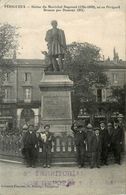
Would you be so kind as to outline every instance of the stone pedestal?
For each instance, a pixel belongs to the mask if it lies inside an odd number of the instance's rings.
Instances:
[[[67,132],[69,135],[69,133],[71,130],[72,117],[71,98],[71,90],[73,86],[73,83],[69,78],[67,74],[57,72],[59,73],[44,72],[43,75],[43,77],[41,81],[39,86],[41,91],[41,120],[43,124],[50,124],[51,126],[51,131],[56,133]]]

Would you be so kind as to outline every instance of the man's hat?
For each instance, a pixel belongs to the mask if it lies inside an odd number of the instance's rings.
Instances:
[[[57,24],[57,21],[56,20],[52,20],[51,23],[51,24],[55,24],[53,23]]]
[[[29,124],[28,128],[33,127],[34,129],[34,125],[33,124]]]
[[[24,124],[23,128],[24,130],[28,129],[28,125],[26,124]]]
[[[47,123],[44,127],[45,130],[46,127],[50,128],[50,125],[48,124]]]
[[[34,125],[31,124],[29,125],[27,130],[30,131],[28,130],[33,131],[36,129],[34,129]],[[32,127],[31,129],[29,128]]]
[[[107,125],[108,126],[112,126],[112,123],[109,122]]]
[[[100,128],[99,127],[95,127],[94,130],[94,131],[98,131],[96,130],[100,131]]]
[[[88,129],[92,129],[92,125],[89,123],[87,126]]]
[[[104,124],[105,126],[105,122],[104,121],[100,121],[100,124]]]

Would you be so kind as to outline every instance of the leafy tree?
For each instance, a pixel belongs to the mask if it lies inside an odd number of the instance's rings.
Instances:
[[[87,43],[81,43],[73,42],[73,43],[67,46],[67,50],[64,61],[65,69],[66,73],[68,73],[70,77],[70,79],[74,81],[74,85],[73,102],[73,107],[77,106],[77,109],[75,107],[75,115],[77,115],[77,110],[79,106],[80,106],[81,102],[90,102],[90,105],[95,103],[95,96],[93,92],[94,88],[99,86],[99,85],[103,86],[107,84],[107,76],[102,72],[102,68],[100,65],[100,57],[101,59],[100,52],[100,48],[94,45]]]
[[[18,28],[9,24],[0,24],[0,100],[2,99],[4,91],[3,90],[2,86],[5,79],[5,74],[11,71],[13,71],[14,67],[14,63],[13,60],[9,59],[9,56],[12,55],[17,48],[18,46],[17,41],[18,35],[16,31],[17,29]]]
[[[122,86],[124,87],[116,86],[111,87],[111,92],[112,90],[111,96],[108,98],[111,99],[111,100],[112,105],[115,101],[116,105],[116,110],[117,110],[121,113],[125,114],[126,108],[126,102],[125,104],[126,100],[126,85]],[[114,107],[113,110],[115,107],[114,105]]]

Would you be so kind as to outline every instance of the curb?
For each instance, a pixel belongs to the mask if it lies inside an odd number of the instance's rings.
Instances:
[[[0,159],[0,163],[1,162],[13,163],[18,164],[22,164],[22,162],[10,160],[4,159]]]
[[[63,167],[68,166],[70,167],[71,166],[76,166],[76,162],[63,162],[65,163],[61,162],[56,162],[58,163],[52,163],[52,166],[65,166]],[[2,159],[0,159],[0,162],[6,163],[17,164],[25,164],[22,162],[12,160]],[[38,164],[39,164],[39,163],[38,162]]]

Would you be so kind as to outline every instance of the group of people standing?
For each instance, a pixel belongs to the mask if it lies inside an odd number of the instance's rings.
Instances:
[[[114,121],[114,124],[110,123],[108,123],[106,127],[105,122],[101,122],[99,128],[95,128],[90,124],[88,124],[86,128],[80,123],[74,122],[72,126],[71,127],[72,131],[73,131],[75,144],[76,146],[77,160],[79,168],[84,167],[85,165],[86,159],[88,155],[89,159],[90,168],[94,168],[95,167],[100,168],[101,165],[108,165],[108,156],[110,152],[113,154],[115,162],[116,163],[120,165],[121,163],[121,158],[122,146],[124,138],[124,134],[123,129],[119,124],[118,121]],[[53,135],[50,131],[50,125],[45,125],[43,130],[43,127],[40,127],[35,133],[33,125],[29,125],[27,132],[24,134],[23,139],[23,146],[22,153],[24,156],[27,166],[28,167],[35,167],[38,158],[38,154],[41,152],[42,156],[43,167],[45,168],[46,167],[50,168],[51,164],[51,152],[53,139]]]
[[[109,122],[106,127],[104,122],[101,122],[99,128],[95,128],[90,124],[89,123],[85,129],[82,124],[78,124],[74,122],[71,128],[74,134],[76,147],[77,151],[77,160],[79,168],[84,167],[86,154],[88,154],[89,158],[90,168],[94,168],[95,166],[99,169],[101,165],[108,165],[108,156],[110,152],[113,154],[115,162],[116,163],[120,165],[121,163],[121,158],[122,146],[124,137],[124,133],[122,127],[120,127],[118,121],[116,120],[113,125]]]
[[[51,132],[49,131],[50,127],[50,125],[45,125],[44,127],[44,131],[41,127],[37,132],[34,131],[34,127],[33,125],[29,125],[28,129],[24,136],[23,137],[23,146],[22,153],[25,159],[28,168],[29,167],[33,167],[33,169],[36,165],[36,164],[38,157],[39,150],[41,150],[41,151],[43,155],[42,160],[43,158],[43,165],[44,169],[46,167],[50,168],[51,162],[51,155],[52,141],[53,137]]]

